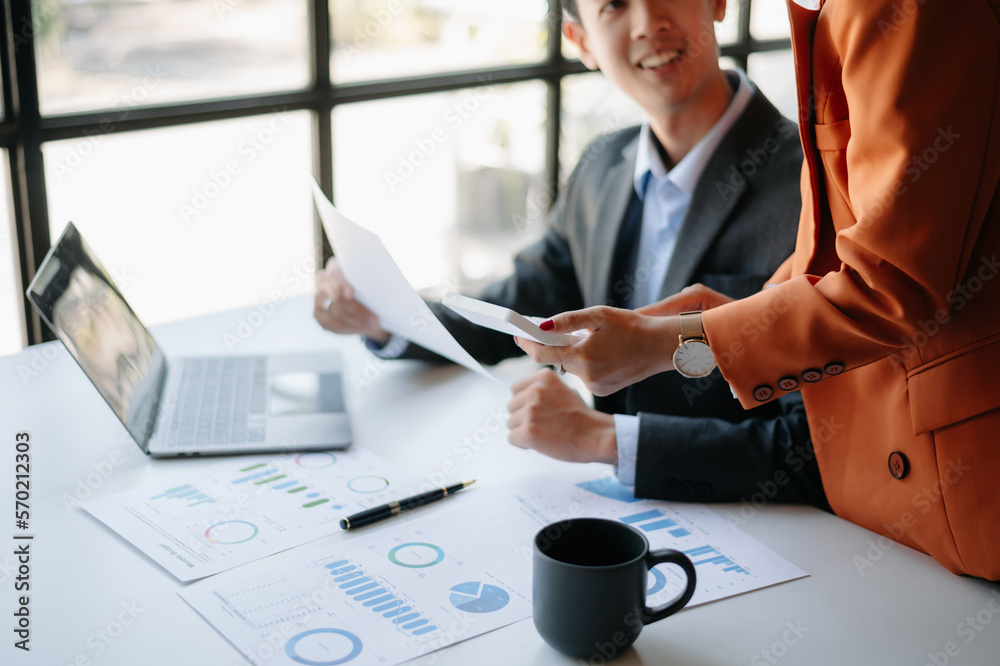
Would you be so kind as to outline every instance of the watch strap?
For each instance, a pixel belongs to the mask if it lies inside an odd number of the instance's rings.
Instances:
[[[679,313],[680,335],[681,342],[692,339],[700,339],[704,341],[705,337],[702,322],[702,311],[691,311]]]

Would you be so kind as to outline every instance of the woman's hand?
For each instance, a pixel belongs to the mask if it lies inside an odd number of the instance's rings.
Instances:
[[[522,338],[515,338],[518,345],[537,362],[550,365],[579,376],[590,391],[597,395],[607,395],[654,374],[673,369],[672,354],[678,344],[680,329],[678,317],[647,316],[634,311],[601,306],[560,314],[543,323],[542,328],[549,331],[567,333],[584,329],[589,330],[589,335],[572,345],[564,347],[542,345]]]

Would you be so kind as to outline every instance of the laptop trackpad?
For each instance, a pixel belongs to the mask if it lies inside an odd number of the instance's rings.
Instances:
[[[283,416],[322,413],[335,413],[345,411],[345,406],[340,373],[328,373],[308,371],[274,373],[269,378],[269,411],[271,416]]]

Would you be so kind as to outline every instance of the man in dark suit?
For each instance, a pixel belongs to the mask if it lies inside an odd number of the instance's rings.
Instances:
[[[579,47],[583,63],[599,70],[641,105],[650,118],[646,124],[601,136],[585,151],[552,212],[544,238],[516,255],[514,274],[488,288],[479,298],[531,316],[545,316],[600,303],[636,309],[699,282],[737,298],[757,292],[791,250],[800,206],[799,179],[802,158],[796,127],[782,116],[742,73],[720,71],[712,21],[724,17],[726,0],[694,0],[684,3],[637,0],[626,4],[584,0],[565,4],[564,34]],[[514,383],[509,422],[511,443],[565,460],[606,462],[618,465],[619,477],[642,497],[697,501],[733,501],[754,498],[826,505],[801,401],[795,392],[762,408],[745,412],[717,373],[699,381],[664,372],[607,397],[596,398],[593,410],[549,369]],[[356,301],[333,259],[318,280],[315,317],[328,331],[365,334],[370,347],[382,356],[431,359],[440,357],[381,331],[373,314]],[[510,336],[475,326],[437,304],[431,307],[463,347],[476,359],[489,365],[521,353]]]

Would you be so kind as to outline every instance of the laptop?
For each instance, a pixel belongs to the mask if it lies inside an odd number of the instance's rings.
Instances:
[[[26,292],[41,317],[61,341],[143,451],[153,457],[173,457],[341,449],[351,445],[351,429],[345,401],[341,356],[335,352],[287,353],[262,356],[228,355],[214,357],[168,358],[132,310],[72,222],[46,256]]]

